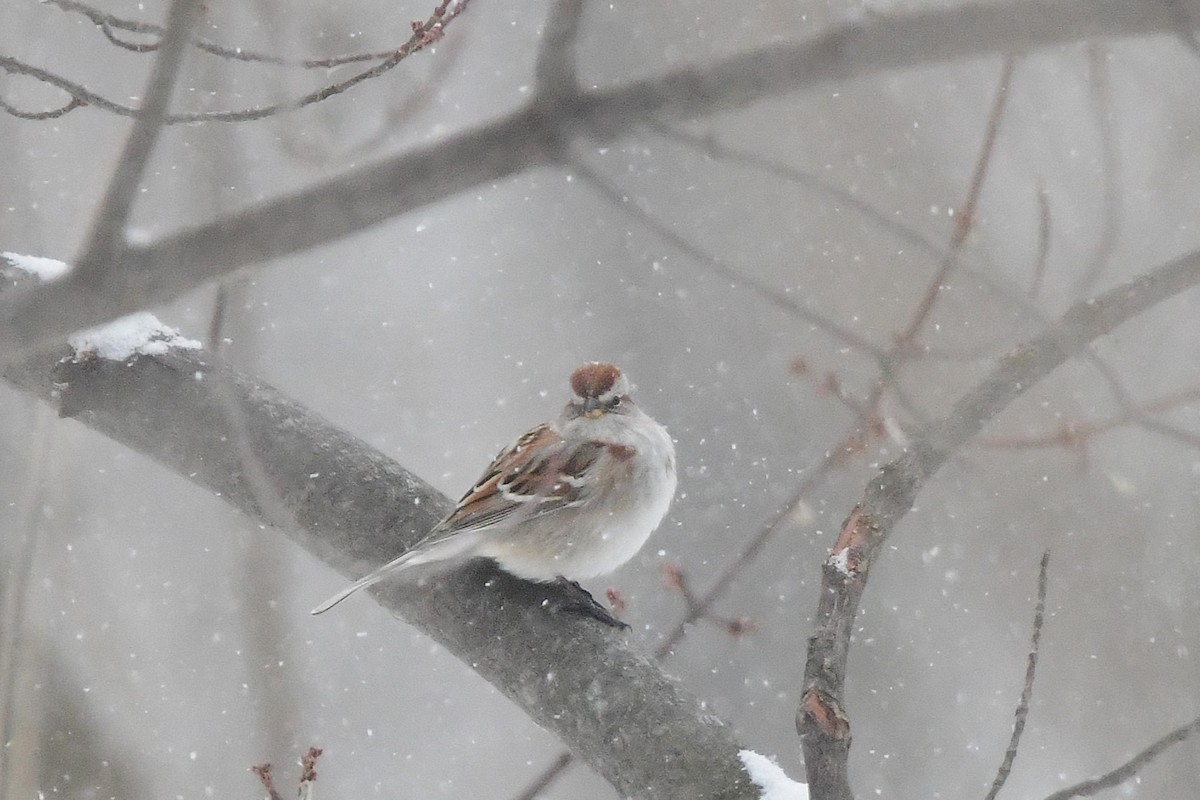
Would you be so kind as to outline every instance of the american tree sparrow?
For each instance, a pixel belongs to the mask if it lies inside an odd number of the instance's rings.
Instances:
[[[491,558],[508,573],[534,582],[566,582],[581,591],[575,581],[609,573],[633,557],[666,514],[676,487],[675,449],[666,430],[631,401],[629,381],[615,364],[590,362],[575,370],[569,379],[574,395],[557,420],[536,426],[499,453],[474,486],[459,501],[453,510],[409,551],[362,578],[312,610],[313,615],[325,612],[355,592],[411,567],[436,562],[457,562],[476,557]],[[587,611],[603,618],[608,612]]]

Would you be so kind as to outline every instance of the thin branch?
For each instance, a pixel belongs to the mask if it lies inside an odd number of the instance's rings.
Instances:
[[[999,449],[1078,448],[1095,436],[1131,424],[1144,424],[1150,416],[1182,406],[1200,402],[1200,387],[1169,394],[1140,404],[1130,403],[1121,413],[1103,420],[1064,423],[1054,431],[1022,436],[997,436],[980,438],[979,444],[986,447]]]
[[[216,389],[214,394],[220,402],[224,413],[224,423],[231,432],[230,440],[239,468],[251,492],[260,517],[269,524],[283,530],[293,530],[298,527],[297,520],[284,502],[255,449],[235,387],[224,379],[227,373],[224,362],[222,342],[228,311],[229,287],[222,285],[217,292],[210,318],[207,346],[209,359],[214,367],[209,373]]]
[[[1096,778],[1084,781],[1056,792],[1048,796],[1045,800],[1070,800],[1070,798],[1093,796],[1106,789],[1114,787],[1136,776],[1139,771],[1171,747],[1188,739],[1200,731],[1200,717],[1172,731],[1150,745],[1117,768]]]
[[[169,110],[170,100],[182,62],[191,29],[201,14],[202,0],[172,0],[167,17],[167,30],[151,71],[145,94],[145,100],[133,124],[103,198],[95,213],[91,231],[74,271],[74,277],[95,288],[103,281],[106,272],[118,265],[125,241],[124,231],[143,176]]]
[[[536,91],[539,95],[549,98],[567,97],[578,93],[575,64],[576,55],[575,48],[585,4],[582,0],[556,0],[544,24],[541,44],[535,68]]]
[[[566,751],[562,751],[549,766],[512,800],[535,800],[543,790],[553,784],[562,773],[573,761],[572,755]]]
[[[848,800],[853,797],[846,769],[851,730],[843,701],[846,669],[854,621],[874,561],[896,524],[908,513],[925,481],[988,422],[1045,375],[1083,350],[1094,340],[1162,301],[1200,283],[1200,252],[1191,252],[1101,296],[1077,304],[1045,332],[1003,359],[985,379],[958,400],[950,414],[921,435],[906,454],[885,466],[866,486],[861,502],[848,517],[823,571],[821,592],[805,668],[805,691],[797,717],[812,793],[829,800]]]
[[[1170,424],[1155,420],[1142,419],[1138,421],[1138,426],[1149,432],[1155,433],[1177,443],[1195,449],[1200,449],[1200,434]]]
[[[10,74],[26,76],[62,90],[71,96],[71,100],[63,108],[71,105],[72,109],[87,106],[92,106],[120,116],[132,117],[137,115],[137,108],[114,102],[103,96],[91,91],[81,84],[71,81],[48,70],[31,65],[12,57],[0,54],[0,69]],[[54,113],[52,112],[20,112],[19,116],[26,118],[35,113]],[[11,104],[5,102],[2,108],[6,111],[12,108]]]
[[[359,84],[382,75],[394,68],[411,55],[439,41],[444,35],[445,27],[467,9],[470,0],[442,0],[424,23],[413,22],[413,36],[378,64],[340,81],[333,83],[293,100],[235,111],[197,112],[172,115],[168,121],[173,124],[203,122],[245,122],[274,116],[284,112],[297,110],[325,100],[342,93]]]
[[[949,246],[932,281],[920,301],[908,325],[897,337],[897,342],[907,344],[914,342],[920,330],[925,324],[951,273],[957,264],[960,252],[974,224],[978,203],[991,161],[995,143],[1009,95],[1009,89],[1017,59],[1009,54],[1005,59],[989,116],[982,145],[975,164],[966,199],[956,215]]]
[[[1032,635],[1022,693],[1014,714],[1014,724],[1009,744],[991,788],[986,796],[985,800],[994,800],[1008,779],[1017,754],[1029,710],[1036,673],[1041,634],[1044,626],[1046,600],[1048,581],[1049,549],[1043,553],[1040,565]]]
[[[267,791],[268,800],[284,800],[275,786],[272,774],[272,765],[268,762],[250,767],[250,771],[256,775],[263,787]]]
[[[712,134],[701,136],[686,131],[676,126],[651,119],[643,123],[645,128],[666,139],[676,141],[700,151],[715,159],[745,166],[793,183],[831,199],[834,207],[846,206],[854,210],[865,219],[901,242],[923,252],[926,256],[941,259],[945,251],[919,231],[897,221],[894,217],[875,208],[852,193],[822,179],[819,175],[772,160],[757,152],[736,148],[723,143]]]
[[[1036,256],[1031,284],[1029,290],[1029,299],[1034,300],[1040,292],[1045,274],[1051,239],[1051,214],[1047,192],[1039,183],[1036,195],[1038,201],[1039,219],[1037,254]]]
[[[28,651],[25,639],[29,626],[26,616],[30,580],[44,526],[43,510],[47,487],[52,483],[48,480],[54,436],[53,414],[45,407],[34,407],[33,422],[28,439],[28,454],[20,491],[15,505],[18,515],[16,526],[5,534],[9,547],[6,575],[0,600],[0,724],[0,798],[16,797],[11,776],[17,771],[12,763],[17,751],[8,746],[17,736],[18,683],[25,673]]]
[[[684,601],[688,617],[694,620],[704,620],[712,623],[736,638],[755,632],[760,628],[758,622],[749,617],[727,617],[715,614],[711,611],[709,603],[704,605],[691,587],[690,582],[683,568],[677,564],[671,563],[664,566],[664,575],[668,588],[678,593]]]
[[[726,278],[735,285],[742,285],[772,305],[826,333],[835,339],[869,357],[879,360],[885,357],[883,350],[849,328],[829,318],[795,298],[729,266],[723,260],[680,235],[656,218],[634,204],[603,176],[580,159],[571,159],[570,168],[591,187],[614,209],[633,216],[652,232],[682,252]]]
[[[17,118],[34,121],[38,121],[59,118],[74,110],[88,104],[77,97],[72,97],[66,104],[56,109],[35,112],[21,110],[0,98],[0,110]]]
[[[307,69],[327,69],[346,64],[381,60],[394,55],[396,47],[384,51],[302,59],[290,59],[242,48],[220,45],[199,37],[192,37],[190,43],[195,47],[205,52],[229,60],[285,66],[295,66]],[[139,53],[154,52],[161,44],[157,41],[139,44],[119,38],[113,31],[120,30],[132,33],[161,37],[166,31],[161,25],[118,17],[76,0],[41,0],[65,11],[79,13],[89,18],[114,45]]]
[[[1087,49],[1090,76],[1089,99],[1099,135],[1103,189],[1103,216],[1098,226],[1099,238],[1085,268],[1076,282],[1076,290],[1082,294],[1092,291],[1107,269],[1120,233],[1122,213],[1121,174],[1121,162],[1116,132],[1112,121],[1113,105],[1111,78],[1108,62],[1108,48],[1104,43],[1090,42]],[[1172,5],[1175,0],[1160,0]]]
[[[442,0],[424,23],[412,23],[413,34],[403,45],[387,54],[380,63],[340,81],[329,84],[298,98],[277,103],[236,110],[175,113],[166,115],[164,122],[169,125],[209,122],[233,123],[257,120],[300,109],[342,93],[359,84],[382,75],[395,67],[409,56],[440,40],[447,25],[464,11],[469,4],[469,0]],[[91,105],[121,116],[136,117],[139,113],[138,109],[108,99],[75,82],[66,79],[54,73],[6,56],[0,56],[0,68],[13,74],[26,75],[67,92],[79,103],[75,106]]]

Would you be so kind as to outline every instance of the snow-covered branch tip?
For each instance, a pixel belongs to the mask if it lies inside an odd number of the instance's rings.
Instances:
[[[739,757],[752,782],[762,790],[761,800],[809,800],[808,785],[794,781],[770,758],[748,749],[739,751]]]
[[[71,271],[71,267],[67,263],[54,259],[36,256],[24,255],[11,252],[0,252],[0,257],[7,261],[12,267],[20,271],[33,276],[44,282],[56,280],[63,277]]]
[[[99,326],[79,331],[67,337],[73,352],[69,359],[77,363],[98,359],[126,361],[140,355],[162,355],[172,349],[195,350],[203,348],[201,342],[181,336],[179,330],[163,323],[149,312],[139,311]],[[71,265],[55,259],[3,251],[0,255],[0,267],[6,262],[9,267],[45,282],[56,281],[72,271]]]

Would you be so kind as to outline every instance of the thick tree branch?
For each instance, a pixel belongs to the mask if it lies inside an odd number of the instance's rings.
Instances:
[[[24,390],[56,404],[63,415],[70,416],[152,458],[261,521],[268,522],[255,497],[259,488],[247,476],[240,452],[228,444],[236,435],[244,435],[279,498],[300,525],[285,533],[347,576],[361,574],[411,545],[450,508],[449,500],[388,458],[255,379],[212,366],[203,356],[177,351],[162,357],[140,357],[130,365],[104,360],[60,361],[61,353],[32,358],[6,369],[3,377]],[[581,618],[554,615],[541,606],[550,589],[518,581],[478,562],[422,586],[380,585],[373,596],[388,609],[425,631],[512,699],[538,724],[559,736],[575,754],[612,783],[623,797],[681,800],[758,798],[742,768],[732,731],[616,631]],[[238,431],[231,427],[229,405],[231,395],[240,409]]]
[[[805,673],[805,691],[797,718],[812,795],[825,800],[852,800],[847,767],[851,728],[843,702],[847,661],[854,621],[871,566],[889,535],[910,509],[923,484],[959,448],[1033,384],[1098,338],[1163,300],[1200,283],[1200,250],[1164,265],[1093,300],[1078,303],[1041,335],[1007,356],[976,388],[961,397],[947,418],[929,427],[903,456],[885,466],[867,486],[862,500],[847,519],[824,569],[815,631],[810,638]]]
[[[244,267],[325,244],[467,189],[560,161],[563,145],[580,136],[603,142],[625,134],[649,117],[684,119],[731,109],[807,87],[911,66],[1032,49],[1101,36],[1130,36],[1177,32],[1178,21],[1164,3],[1130,3],[1125,0],[1025,0],[1015,3],[990,3],[896,15],[877,15],[843,25],[806,43],[771,45],[704,66],[683,68],[651,79],[609,89],[546,94],[512,115],[378,163],[352,170],[310,188],[131,250],[122,261],[121,275],[94,292],[83,293],[75,278],[0,298],[0,353],[11,359],[81,328],[179,296],[183,292]]]

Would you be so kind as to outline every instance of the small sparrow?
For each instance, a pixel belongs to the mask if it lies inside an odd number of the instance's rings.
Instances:
[[[410,567],[434,562],[461,561],[476,557],[493,558],[502,569],[518,577],[537,582],[565,582],[579,588],[575,581],[609,573],[633,557],[665,516],[676,489],[675,448],[666,430],[631,401],[629,381],[615,365],[590,361],[573,372],[569,380],[574,395],[557,420],[534,427],[501,452],[455,507],[412,549],[344,589],[311,611],[314,615],[325,612],[355,592]]]

